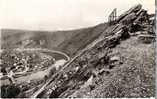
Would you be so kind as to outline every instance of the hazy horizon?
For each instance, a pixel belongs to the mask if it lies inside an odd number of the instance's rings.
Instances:
[[[0,27],[3,28],[17,29],[38,30],[67,30],[83,28],[93,26],[107,21],[107,18],[111,11],[115,8],[117,8],[118,12],[118,16],[119,15],[127,10],[131,7],[137,4],[142,4],[144,9],[148,10],[149,13],[155,13],[155,0],[0,0]]]

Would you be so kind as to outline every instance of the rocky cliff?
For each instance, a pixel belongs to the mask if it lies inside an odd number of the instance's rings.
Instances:
[[[114,25],[109,26],[96,40],[100,42],[95,43],[92,47],[87,46],[83,52],[79,52],[82,53],[68,65],[56,74],[50,84],[46,86],[45,90],[37,97],[96,97],[127,97],[155,97],[155,48],[154,44],[155,40],[155,16],[148,14],[146,10],[142,9],[142,5],[139,4],[133,7],[118,17]]]

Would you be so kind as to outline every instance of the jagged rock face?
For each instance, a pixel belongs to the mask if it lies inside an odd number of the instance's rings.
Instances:
[[[151,24],[152,23],[150,19],[149,20],[149,16],[146,10],[142,9],[142,5],[138,4],[140,5],[137,5],[133,7],[129,10],[120,16],[119,17],[117,20],[118,23],[121,23],[128,26],[128,28],[132,27],[133,26],[134,27],[135,25],[135,28],[138,28],[135,30],[139,31],[137,30],[144,27],[142,26],[147,26],[143,24]]]
[[[119,19],[118,17],[117,22],[119,22],[128,15],[132,13],[137,13],[142,7],[142,5],[140,4],[138,5],[137,5],[133,7],[123,14],[119,16]]]
[[[140,33],[143,34],[143,33],[148,34],[155,35],[155,27],[153,26],[155,26],[154,22],[155,24],[155,19],[153,15],[149,15],[146,10],[142,9],[142,5],[138,4],[140,5],[137,5],[133,7],[124,13],[125,14],[120,15],[118,19],[117,18],[117,23],[124,25],[126,25],[129,30],[130,33],[134,33],[140,31],[144,31]]]

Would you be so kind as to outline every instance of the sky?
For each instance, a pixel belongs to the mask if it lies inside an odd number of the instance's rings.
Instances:
[[[0,27],[3,28],[21,29],[36,30],[65,30],[74,29],[92,26],[96,25],[100,23],[106,22],[108,18],[108,16],[114,8],[117,8],[118,14],[119,15],[127,10],[136,4],[142,4],[144,9],[148,10],[149,13],[154,13],[155,11],[155,0],[0,0]]]

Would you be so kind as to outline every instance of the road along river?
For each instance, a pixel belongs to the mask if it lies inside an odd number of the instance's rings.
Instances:
[[[51,64],[51,66],[48,66],[48,68],[44,70],[38,71],[33,72],[28,75],[24,75],[25,73],[26,74],[29,69],[28,67],[25,67],[25,70],[21,72],[14,73],[13,76],[19,75],[23,75],[24,76],[20,76],[22,77],[15,78],[13,79],[17,82],[15,83],[20,83],[28,81],[37,79],[41,79],[45,77],[44,76],[49,74],[50,70],[54,68],[57,70],[61,68],[61,66],[63,66],[66,62],[70,61],[70,57],[66,54],[62,52],[53,50],[46,49],[36,48],[28,48],[24,49],[16,48],[18,49],[13,49],[13,51],[22,51],[20,52],[25,51],[33,51],[45,53],[50,54],[56,54],[56,55],[61,57],[57,59],[54,59],[56,58],[52,56],[54,61],[54,64]],[[5,80],[1,80],[1,82],[0,86],[4,85],[9,84],[8,79],[3,79]],[[9,77],[9,75],[4,75],[7,76]],[[3,51],[2,49],[1,52]],[[2,76],[1,78],[3,78]]]

